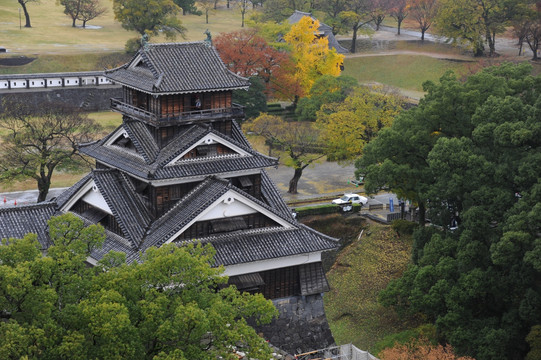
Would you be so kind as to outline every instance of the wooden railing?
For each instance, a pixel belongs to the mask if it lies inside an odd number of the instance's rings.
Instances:
[[[126,115],[131,116],[157,124],[165,125],[181,121],[184,122],[194,122],[216,118],[224,119],[225,118],[239,117],[243,116],[243,106],[236,104],[232,104],[232,107],[195,110],[171,114],[166,114],[162,115],[153,113],[148,111],[126,103],[121,100],[123,99],[113,98],[111,100],[111,108]]]

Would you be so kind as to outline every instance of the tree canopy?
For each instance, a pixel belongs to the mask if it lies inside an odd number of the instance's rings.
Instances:
[[[177,34],[182,36],[186,30],[176,16],[181,9],[171,0],[113,0],[113,8],[115,19],[121,23],[124,29],[135,31],[141,35],[154,36],[160,33],[165,34],[167,38],[174,39]]]
[[[350,160],[361,155],[365,144],[375,137],[382,128],[390,126],[402,109],[403,99],[395,94],[386,92],[384,87],[366,87],[362,86],[356,88],[346,97],[341,101],[324,103],[317,112],[316,126],[321,130],[321,141],[325,146],[325,152],[331,159],[342,160]]]
[[[284,35],[284,39],[291,47],[291,53],[295,63],[295,77],[299,82],[305,94],[308,92],[316,79],[326,74],[336,76],[340,75],[342,65],[344,56],[337,53],[335,49],[329,49],[328,44],[328,39],[325,37],[318,37],[316,36],[319,25],[318,21],[305,16],[298,23],[293,25],[288,33]]]
[[[466,43],[470,45],[476,56],[481,56],[484,52],[484,43],[488,43],[490,56],[496,55],[495,42],[496,34],[500,34],[504,32],[506,27],[510,22],[522,9],[522,7],[530,0],[439,0],[438,9],[435,21],[438,32],[458,43]]]
[[[299,120],[306,121],[315,121],[317,112],[323,104],[330,103],[337,103],[343,101],[358,85],[358,81],[350,76],[341,75],[337,77],[330,75],[324,75],[315,81],[307,95],[299,100],[299,102],[295,111]]]
[[[365,173],[365,189],[372,190],[384,187],[416,203],[421,211],[427,206],[430,219],[442,227],[419,228],[414,235],[413,263],[399,280],[393,281],[381,296],[383,303],[412,314],[419,314],[436,325],[443,341],[448,342],[460,353],[480,359],[521,359],[529,352],[526,338],[534,326],[541,324],[541,286],[536,280],[541,274],[540,204],[541,124],[538,119],[541,107],[541,78],[531,76],[531,67],[527,64],[514,65],[507,63],[498,67],[487,68],[462,82],[449,73],[442,77],[439,84],[429,83],[424,85],[428,93],[418,106],[400,115],[388,129],[383,129],[378,137],[365,146],[363,157],[357,163],[359,170]],[[448,226],[452,220],[458,221],[458,229],[450,230]]]
[[[310,122],[288,122],[277,116],[267,114],[263,114],[244,125],[243,129],[247,132],[252,132],[263,137],[272,150],[273,146],[279,147],[286,156],[284,162],[285,165],[294,168],[294,174],[289,183],[288,193],[296,194],[298,182],[302,175],[303,170],[325,155],[320,151],[319,132]]]
[[[17,100],[7,100],[3,102],[3,112],[0,117],[0,129],[6,130],[2,136],[2,146],[0,150],[0,168],[2,172],[0,176],[0,181],[11,181],[17,179],[30,178],[36,180],[39,193],[38,202],[44,201],[48,193],[54,171],[58,169],[68,170],[79,169],[84,162],[77,152],[77,145],[92,140],[99,131],[99,126],[78,108],[59,103],[52,103],[45,106],[35,106],[30,99],[23,101]]]
[[[251,358],[267,359],[271,357],[269,345],[246,322],[247,317],[263,322],[270,321],[276,311],[271,302],[258,295],[240,293],[233,287],[218,288],[227,282],[220,268],[211,267],[214,251],[210,246],[195,245],[180,247],[170,244],[157,249],[152,247],[142,257],[142,262],[126,263],[122,253],[108,253],[96,267],[88,267],[84,262],[91,251],[100,247],[104,239],[104,229],[99,225],[85,226],[81,219],[71,213],[49,220],[49,231],[52,244],[44,256],[40,250],[35,235],[30,234],[21,239],[4,240],[0,250],[0,307],[3,319],[0,323],[0,357],[4,359],[205,359],[234,359],[238,347]]]
[[[281,87],[290,88],[296,86],[289,86],[289,79],[293,77],[287,72],[294,67],[291,58],[287,52],[278,50],[269,44],[262,36],[258,35],[259,31],[253,30],[242,30],[234,32],[220,34],[214,39],[214,44],[221,58],[228,68],[235,73],[245,77],[257,76],[264,80],[266,88],[266,93],[269,94],[274,91],[279,91]]]

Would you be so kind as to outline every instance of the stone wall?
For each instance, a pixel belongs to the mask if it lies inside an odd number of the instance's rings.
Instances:
[[[268,340],[271,344],[291,354],[297,354],[328,347],[334,345],[335,342],[329,327],[324,311],[323,298],[321,294],[305,296],[297,296],[273,300],[273,302],[279,312],[279,317],[270,324],[261,326],[255,326],[257,332],[262,333],[264,338]]]
[[[109,85],[105,86],[92,86],[68,88],[42,89],[25,89],[4,91],[0,92],[0,111],[2,111],[2,101],[9,98],[18,100],[29,101],[35,104],[43,104],[60,102],[77,106],[82,107],[87,111],[98,111],[110,109],[110,98],[117,98],[122,97],[122,88],[118,85]]]

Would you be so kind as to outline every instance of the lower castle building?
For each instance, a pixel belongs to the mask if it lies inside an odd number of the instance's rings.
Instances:
[[[261,293],[278,307],[281,316],[270,325],[260,327],[259,331],[274,345],[293,354],[326,347],[334,342],[325,317],[322,296],[329,288],[321,263],[322,252],[338,248],[338,241],[296,222],[264,168],[277,166],[278,160],[254,151],[236,123],[244,117],[243,108],[232,103],[232,90],[248,89],[249,81],[229,71],[222,62],[214,48],[203,42],[186,43],[150,44],[141,49],[126,65],[104,72],[108,80],[122,86],[122,98],[111,99],[111,109],[124,115],[122,125],[101,140],[80,145],[80,152],[95,159],[95,169],[76,184],[51,201],[34,205],[0,209],[0,238],[22,237],[29,232],[37,233],[42,249],[48,249],[47,220],[52,216],[67,212],[74,213],[89,223],[101,223],[105,229],[107,237],[103,247],[92,254],[89,263],[95,263],[111,250],[125,252],[128,262],[139,261],[140,254],[150,247],[169,243],[182,244],[197,241],[211,244],[216,250],[215,265],[223,265],[231,283],[240,290]]]

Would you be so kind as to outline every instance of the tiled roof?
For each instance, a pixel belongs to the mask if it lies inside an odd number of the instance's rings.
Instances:
[[[238,133],[239,129],[235,130],[236,138],[228,137],[210,128],[206,128],[199,125],[193,125],[177,136],[165,147],[156,153],[150,145],[136,145],[137,153],[114,145],[106,146],[105,144],[111,135],[97,142],[82,145],[79,147],[81,152],[92,157],[101,162],[113,167],[129,173],[135,176],[147,179],[166,179],[217,174],[253,169],[258,169],[277,165],[277,159],[260,154],[245,144],[242,137]],[[167,165],[173,160],[208,134],[212,134],[217,137],[223,139],[225,143],[230,143],[238,147],[248,154],[247,156],[235,155],[226,155],[211,157],[205,157],[179,161],[172,165]],[[134,135],[133,139],[140,143],[149,141],[146,135],[138,136]],[[128,134],[137,132],[137,126],[127,129]],[[143,134],[148,130],[144,129],[139,134]]]
[[[261,189],[263,196],[272,209],[273,208],[282,213],[284,217],[286,217],[291,220],[293,220],[293,216],[291,210],[284,201],[274,183],[270,178],[266,171],[262,169],[261,174],[261,180],[262,184]]]
[[[312,232],[302,228],[290,228],[274,227],[229,233],[198,239],[197,240],[205,244],[210,243],[216,250],[215,260],[216,266],[221,265],[227,266],[244,263],[253,262],[303,254],[314,252],[319,252],[334,249],[338,247],[337,241],[316,232]]]
[[[141,247],[143,251],[152,246],[160,246],[195,218],[199,215],[219,198],[229,190],[229,186],[227,181],[213,177],[210,177],[204,181],[190,192],[171,209],[159,219],[152,224],[147,237]]]
[[[330,290],[321,262],[305,264],[299,267],[299,273],[301,288],[301,294],[304,296],[320,293],[326,292]]]
[[[132,61],[118,68],[104,72],[113,81],[151,94],[187,93],[239,89],[249,87],[248,80],[235,74],[228,70],[221,60],[216,50],[202,42],[188,42],[182,43],[148,44],[148,49],[139,51]]]
[[[150,132],[144,123],[139,121],[124,121],[123,126],[132,142],[136,148],[138,153],[142,156],[147,164],[152,163],[158,154],[159,150],[158,146],[155,141]]]
[[[103,243],[101,248],[95,249],[91,252],[90,256],[94,259],[100,261],[108,252],[113,251],[122,252],[128,255],[132,254],[134,251],[131,246],[130,242],[126,239],[112,232],[105,229],[105,233],[106,237]],[[87,219],[76,213],[70,212],[72,214],[78,217],[84,221],[85,227],[94,224]]]
[[[42,249],[46,249],[49,245],[49,241],[47,221],[55,214],[56,204],[53,202],[42,202],[42,203],[31,205],[23,205],[0,208],[0,239],[9,238],[22,238],[28,233],[36,233],[37,237]]]
[[[167,241],[228,191],[233,190],[249,199],[290,224],[291,228],[278,227],[236,232],[199,239],[203,242],[210,242],[217,250],[216,259],[219,265],[229,265],[241,263],[327,250],[336,248],[339,244],[334,239],[302,225],[293,220],[288,210],[284,211],[267,205],[221,179],[212,177],[207,179],[181,200],[174,207],[151,226],[148,236],[141,248],[142,252],[151,246],[160,246]]]
[[[60,195],[56,197],[55,201],[59,210],[60,209],[79,191],[92,177],[92,173],[89,173],[86,175],[80,180],[75,184],[61,193]]]
[[[150,215],[148,211],[133,189],[118,170],[93,170],[93,179],[112,212],[126,238],[129,239],[134,249],[138,248],[140,242],[144,236],[147,228],[151,221]]]

